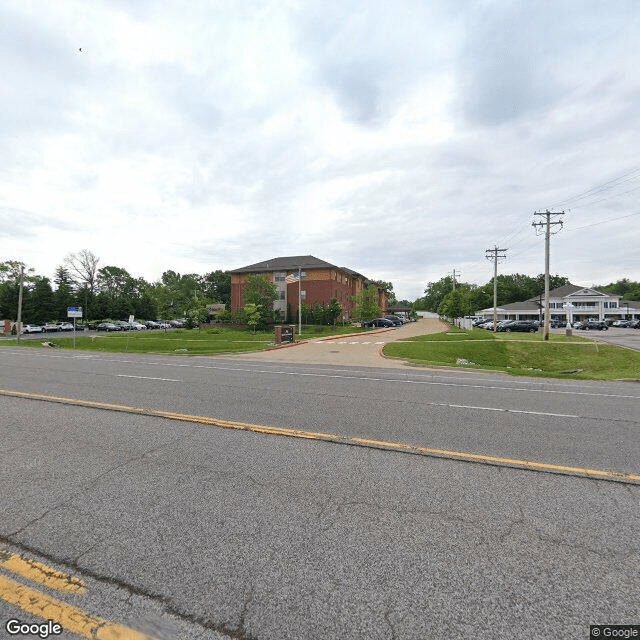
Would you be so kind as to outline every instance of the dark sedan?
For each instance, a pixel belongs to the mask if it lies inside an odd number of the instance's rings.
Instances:
[[[112,323],[106,322],[104,322],[97,325],[97,330],[101,331],[105,331],[109,332],[114,331],[120,331],[121,329],[119,326]]]
[[[363,322],[362,325],[364,327],[383,327],[390,328],[396,326],[392,321],[385,318],[376,318],[367,322]]]
[[[529,321],[523,320],[521,321],[514,321],[508,324],[504,325],[498,327],[498,331],[511,332],[527,332],[534,333],[538,331],[538,324],[534,321]]]
[[[585,321],[578,328],[582,330],[608,330],[608,327],[606,323],[602,321]]]

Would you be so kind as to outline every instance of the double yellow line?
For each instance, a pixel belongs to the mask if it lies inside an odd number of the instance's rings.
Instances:
[[[547,463],[542,462],[419,446],[405,443],[338,435],[334,434],[268,426],[220,419],[214,417],[193,415],[155,409],[38,394],[0,389],[0,395],[66,404],[71,405],[157,417],[223,428],[247,431],[264,434],[312,440],[414,454],[419,455],[508,467],[533,471],[584,477],[601,480],[636,484],[640,482],[640,474]]]
[[[0,572],[0,599],[28,614],[59,624],[64,631],[71,632],[88,639],[111,640],[154,640],[152,637],[121,625],[96,616],[89,615],[81,609],[8,577]],[[73,576],[41,563],[10,552],[0,546],[0,569],[64,594],[87,595],[87,588],[83,581]]]

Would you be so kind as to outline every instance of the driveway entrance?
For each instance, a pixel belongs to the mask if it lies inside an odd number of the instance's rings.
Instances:
[[[382,349],[386,343],[414,336],[440,332],[447,329],[447,324],[435,319],[421,319],[414,323],[409,323],[397,328],[372,331],[340,337],[320,338],[290,347],[267,351],[239,354],[235,356],[224,355],[225,358],[233,357],[235,359],[289,363],[326,364],[344,366],[359,366],[397,368],[403,368],[408,366],[400,360],[384,358],[381,354]]]

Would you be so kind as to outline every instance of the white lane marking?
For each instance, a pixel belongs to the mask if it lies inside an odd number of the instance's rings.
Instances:
[[[301,371],[287,371],[276,369],[257,369],[253,368],[207,365],[184,364],[173,362],[165,362],[111,358],[93,357],[92,362],[100,362],[171,367],[187,367],[197,369],[218,370],[236,372],[322,377],[374,381],[380,381],[390,383],[417,384],[454,387],[513,391],[520,392],[597,397],[603,397],[640,400],[640,396],[634,395],[607,393],[598,393],[582,391],[565,391],[554,389],[539,389],[480,384],[471,384],[447,382],[438,382],[431,380],[414,380],[395,378],[382,378],[364,377],[356,375],[342,375],[300,372]],[[61,358],[71,359],[75,356],[31,352],[27,355],[32,355],[36,357]],[[544,384],[549,385],[553,384],[545,380],[537,381],[524,381],[520,380],[518,384]],[[22,356],[26,355],[24,351],[10,351],[4,348],[0,353],[11,353]],[[461,379],[453,376],[441,376],[446,379]],[[336,371],[352,371],[348,369],[336,369]],[[559,386],[570,386],[565,383],[559,383]],[[402,375],[409,375],[405,371]],[[411,375],[419,375],[412,372]],[[328,369],[317,369],[321,371]],[[592,381],[595,383],[603,381]]]
[[[472,406],[455,404],[433,403],[427,403],[433,406],[441,406],[453,408],[457,408],[477,410],[488,411],[494,411],[532,415],[573,418],[580,418],[581,416],[573,414],[565,414],[545,412],[531,411],[510,409],[502,408],[490,407]]]
[[[140,376],[121,374],[116,374],[116,377],[143,379],[161,381],[178,382],[182,382],[181,380],[173,379],[162,378],[158,377]]]

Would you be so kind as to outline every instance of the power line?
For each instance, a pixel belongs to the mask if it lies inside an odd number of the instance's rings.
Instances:
[[[635,212],[637,213],[627,214],[627,215],[609,219],[575,228],[567,229],[566,230],[567,233],[578,230],[591,227],[596,226],[607,223],[635,216],[640,215],[640,212]]]
[[[553,204],[551,208],[554,208],[565,205],[586,198],[594,196],[603,191],[615,188],[615,187],[640,177],[640,167],[636,167],[626,172],[599,185],[594,186],[587,190],[559,201]]]

